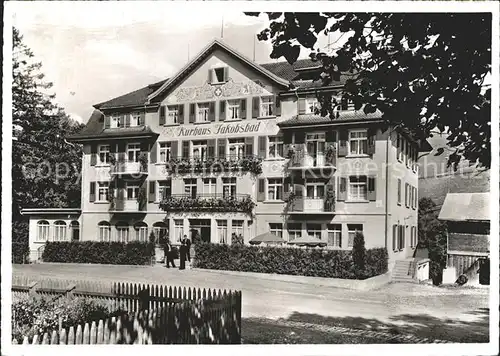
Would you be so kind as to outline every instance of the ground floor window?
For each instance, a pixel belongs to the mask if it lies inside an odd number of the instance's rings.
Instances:
[[[159,243],[161,239],[169,238],[168,237],[168,229],[167,224],[166,224],[163,222],[158,222],[153,224],[153,232],[155,236],[155,243]]]
[[[54,224],[54,232],[53,241],[65,241],[66,239],[66,231],[67,233],[66,224],[64,221],[56,221]]]
[[[292,241],[302,237],[302,224],[298,223],[289,223],[288,226],[288,235],[289,241]]]
[[[317,238],[317,239],[321,240],[321,224],[307,224],[307,232],[309,237]]]
[[[273,234],[281,238],[282,238],[283,234],[283,225],[280,223],[271,223],[269,224],[270,232]]]
[[[341,224],[330,224],[327,226],[328,234],[328,245],[331,246],[338,247],[342,247],[342,228]]]
[[[71,236],[71,240],[75,241],[79,241],[80,226],[78,221],[72,221],[70,225]]]
[[[111,235],[110,224],[107,222],[100,222],[98,226],[99,234],[99,240],[102,242],[110,242],[111,238],[110,240]]]
[[[146,223],[142,222],[141,223],[137,223],[134,227],[136,234],[136,240],[142,242],[148,242],[148,227]]]
[[[354,239],[355,236],[357,232],[359,232],[363,233],[363,225],[361,224],[348,224],[348,246],[349,248],[353,247]]]
[[[180,242],[183,237],[184,231],[184,221],[181,219],[175,219],[174,222],[174,238],[175,242]]]
[[[129,241],[129,228],[128,224],[124,223],[118,223],[116,226],[116,231],[117,235],[116,236],[116,240],[117,242],[128,243]]]
[[[228,243],[227,232],[227,220],[217,220],[217,234],[219,243],[227,244]]]
[[[39,221],[37,224],[38,228],[37,235],[37,240],[40,241],[48,241],[49,237],[49,223],[46,221]]]
[[[405,243],[405,226],[399,225],[393,225],[393,250],[395,251],[399,251],[404,249]]]
[[[236,236],[242,235],[243,237],[243,228],[244,224],[243,220],[232,220],[232,233],[236,234]]]

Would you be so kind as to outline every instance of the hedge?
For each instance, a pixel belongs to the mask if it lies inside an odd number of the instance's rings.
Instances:
[[[71,242],[47,242],[42,256],[44,262],[82,263],[110,264],[125,265],[146,265],[150,264],[155,252],[154,245],[150,243],[133,241],[129,243],[115,242],[108,242],[86,241],[80,242],[75,241]]]
[[[352,251],[319,249],[306,249],[283,247],[259,247],[243,245],[233,245],[202,243],[195,245],[195,251],[193,267],[204,269],[226,270],[247,272],[270,273],[348,279],[363,279],[386,273],[388,268],[388,254],[385,248],[366,249],[366,262],[364,274],[356,270],[353,262]]]

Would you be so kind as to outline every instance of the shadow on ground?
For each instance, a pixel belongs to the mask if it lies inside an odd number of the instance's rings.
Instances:
[[[294,312],[288,319],[281,319],[279,324],[271,319],[247,318],[243,320],[242,331],[244,343],[324,343],[328,344],[351,343],[387,343],[388,341],[373,337],[368,334],[361,336],[348,336],[338,332],[306,330],[297,326],[297,324],[291,323],[287,327],[286,322],[307,323],[323,326],[342,327],[358,330],[385,332],[391,335],[409,335],[427,339],[431,342],[435,340],[443,340],[456,343],[489,343],[489,308],[479,308],[466,314],[475,316],[475,321],[466,321],[448,318],[439,318],[425,314],[403,314],[391,317],[390,321],[386,322],[371,318],[353,317],[328,317],[319,315]]]

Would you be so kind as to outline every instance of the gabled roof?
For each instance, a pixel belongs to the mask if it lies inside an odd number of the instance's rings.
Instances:
[[[163,93],[179,82],[193,67],[197,66],[200,62],[211,54],[215,49],[220,49],[246,64],[270,79],[272,81],[277,84],[286,87],[290,86],[288,81],[276,75],[264,67],[254,62],[230,47],[223,42],[217,39],[215,39],[207,46],[194,58],[187,64],[174,76],[168,80],[159,88],[148,96],[147,102],[149,103],[161,94]]]
[[[454,221],[490,221],[490,214],[489,210],[490,204],[490,193],[448,193],[442,207],[438,218],[441,220]]]
[[[167,79],[161,81],[147,86],[129,93],[125,94],[104,102],[94,105],[95,108],[102,110],[125,107],[133,106],[137,106],[144,105],[148,99],[149,95],[150,95],[160,88],[164,83],[168,81],[168,77]]]

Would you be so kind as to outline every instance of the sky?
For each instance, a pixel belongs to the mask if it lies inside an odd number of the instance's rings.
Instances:
[[[214,38],[221,38],[221,29],[224,22],[223,41],[251,59],[253,56],[253,44],[256,34],[267,26],[267,16],[249,17],[233,7],[225,11],[221,7],[193,6],[181,8],[174,6],[172,2],[119,2],[82,2],[74,3],[46,2],[17,3],[13,22],[24,37],[25,44],[31,48],[36,58],[42,62],[47,81],[53,82],[57,102],[76,120],[85,123],[93,111],[92,105],[143,87],[147,85],[170,77],[186,64],[189,53],[192,58]],[[255,40],[255,60],[260,63],[270,62],[271,44]],[[317,44],[324,46],[328,40],[323,36]],[[300,57],[308,57],[308,52],[302,52]]]

